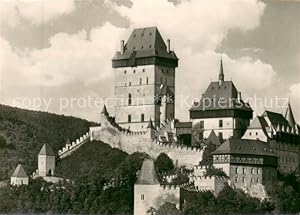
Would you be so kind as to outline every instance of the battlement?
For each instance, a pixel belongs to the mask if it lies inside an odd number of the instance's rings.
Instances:
[[[89,140],[90,140],[90,134],[91,133],[87,132],[85,134],[71,143],[67,143],[62,149],[58,151],[58,155],[61,159],[69,155],[74,151],[78,149],[81,145],[85,143]]]
[[[160,188],[164,190],[179,190],[180,188],[180,186],[176,185],[160,185]]]

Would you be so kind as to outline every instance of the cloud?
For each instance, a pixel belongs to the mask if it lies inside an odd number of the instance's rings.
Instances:
[[[16,25],[20,21],[20,17],[24,18],[30,21],[34,24],[40,24],[48,22],[58,17],[71,12],[75,9],[75,5],[74,0],[59,0],[59,2],[51,0],[2,0],[0,3],[0,24],[5,24],[11,27]]]
[[[93,29],[90,33],[90,40],[87,39],[87,33],[84,29],[76,34],[59,33],[49,39],[50,44],[49,48],[34,50],[24,56],[18,56],[11,48],[8,43],[2,40],[2,52],[3,60],[2,65],[3,71],[2,77],[3,83],[7,81],[16,85],[21,84],[10,79],[14,77],[26,77],[28,85],[59,86],[76,82],[80,82],[87,84],[104,79],[111,75],[111,59],[116,49],[116,43],[125,31],[124,29],[117,28],[108,23],[107,22],[104,26]]]
[[[291,102],[292,107],[297,107],[295,108],[294,109],[294,114],[295,114],[297,119],[300,119],[300,115],[299,111],[295,111],[295,110],[299,110],[300,104],[300,81],[299,83],[291,85],[289,89],[289,93],[288,95]]]
[[[179,98],[188,96],[193,97],[199,97],[206,88],[211,80],[216,80],[219,70],[220,54],[215,51],[230,30],[248,31],[257,27],[260,23],[260,19],[264,11],[265,4],[255,0],[200,1],[196,0],[183,1],[175,5],[167,0],[132,0],[132,7],[127,7],[107,1],[105,2],[131,23],[129,29],[119,28],[107,23],[101,27],[92,28],[89,37],[86,30],[81,30],[75,34],[59,33],[49,38],[49,47],[42,49],[18,53],[6,42],[2,51],[4,59],[2,63],[7,70],[2,70],[1,78],[3,83],[9,83],[16,86],[26,84],[21,81],[14,82],[14,78],[19,77],[29,86],[56,87],[72,94],[68,86],[76,84],[79,88],[85,86],[103,86],[98,94],[108,96],[106,87],[113,86],[111,60],[114,53],[118,49],[120,39],[126,39],[133,28],[157,25],[164,39],[171,38],[171,45],[180,59],[176,80],[177,108],[177,117],[186,119],[189,107],[180,102]],[[272,84],[276,78],[276,74],[273,70],[272,66],[260,60],[246,56],[236,59],[229,57],[226,53],[222,53],[224,61],[225,76],[228,81],[231,77],[240,90],[246,93],[251,93],[256,90],[263,90]],[[36,24],[40,22],[34,9],[27,9],[23,6],[21,7],[27,11],[22,13]],[[91,90],[86,88],[83,93],[89,94]],[[58,10],[57,16],[63,14],[63,10]],[[47,20],[54,19],[54,15],[49,15]],[[78,91],[73,91],[75,97]],[[19,88],[15,87],[15,91]]]

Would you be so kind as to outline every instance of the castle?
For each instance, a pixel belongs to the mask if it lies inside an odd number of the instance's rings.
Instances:
[[[250,105],[242,99],[241,93],[236,87],[232,81],[226,81],[222,58],[221,60],[218,81],[211,82],[199,101],[194,103],[190,110],[190,122],[180,122],[175,117],[175,70],[178,65],[178,58],[170,46],[170,40],[165,43],[156,27],[146,28],[134,29],[127,42],[121,41],[120,51],[116,52],[112,60],[115,77],[115,95],[117,102],[115,108],[115,116],[110,116],[105,105],[101,113],[99,126],[90,127],[89,132],[71,143],[67,143],[58,153],[59,159],[64,159],[88,141],[99,140],[128,153],[145,152],[153,159],[164,153],[170,157],[177,167],[185,167],[193,171],[189,176],[189,182],[178,187],[161,186],[156,174],[153,161],[148,159],[144,161],[134,189],[134,214],[146,214],[151,207],[156,208],[165,202],[173,202],[180,210],[181,204],[180,198],[181,188],[199,191],[210,190],[216,195],[222,190],[226,183],[233,187],[241,189],[253,196],[260,198],[267,198],[266,187],[273,184],[277,179],[277,170],[284,172],[291,172],[299,167],[300,142],[299,127],[295,120],[289,103],[285,116],[274,112],[266,111],[252,121],[253,111]],[[46,146],[40,151],[38,171],[34,174],[46,178],[54,173],[53,153]],[[212,166],[224,172],[228,178],[213,175],[207,176],[207,166],[200,166],[205,148],[210,142],[218,148],[212,153],[213,159]],[[26,176],[19,166],[13,176]],[[12,184],[21,184],[16,179],[12,177]],[[20,179],[24,184],[28,183],[25,179]]]

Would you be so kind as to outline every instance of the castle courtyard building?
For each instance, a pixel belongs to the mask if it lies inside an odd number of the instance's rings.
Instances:
[[[239,92],[232,81],[225,81],[224,78],[223,63],[221,59],[219,76],[219,80],[215,82],[211,82],[199,101],[194,103],[190,110],[190,118],[192,122],[192,144],[195,145],[208,137],[212,130],[216,133],[222,143],[222,141],[231,137],[237,138],[241,138],[250,123],[250,119],[252,119],[252,109],[249,104],[244,102],[241,97],[241,92]]]
[[[279,163],[278,167],[280,172],[287,173],[292,172],[299,168],[300,150],[300,137],[299,132],[300,128],[298,124],[296,124],[290,104],[289,103],[284,117],[282,114],[269,111],[265,111],[262,115],[258,116],[253,120],[248,128],[242,138],[245,139],[258,139],[268,144],[273,151],[279,158],[278,163]]]
[[[135,131],[142,131],[146,129],[150,119],[152,119],[155,127],[159,127],[162,122],[168,119],[174,119],[175,109],[174,111],[175,97],[175,70],[178,65],[178,59],[174,51],[171,51],[169,39],[166,45],[161,35],[156,27],[134,29],[127,42],[121,41],[121,50],[116,52],[112,60],[112,65],[115,75],[115,96],[116,100],[115,113],[115,120],[121,127]]]
[[[273,152],[269,145],[261,141],[257,140],[253,140],[239,139],[229,138],[220,146],[213,152],[213,167],[223,170],[230,179],[230,185],[236,188],[247,190],[251,190],[253,186],[260,185],[265,185],[263,186],[271,185],[275,182],[277,178],[277,174],[278,158]]]

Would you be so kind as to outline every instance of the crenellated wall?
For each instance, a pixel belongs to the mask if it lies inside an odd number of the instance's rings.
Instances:
[[[70,155],[71,154],[76,150],[82,145],[90,140],[90,133],[88,132],[81,137],[77,139],[73,142],[69,144],[66,144],[62,149],[58,151],[58,155],[61,159],[65,157]]]
[[[165,153],[179,166],[184,166],[191,167],[198,164],[202,159],[203,151],[195,147],[191,147],[180,145],[172,144],[168,144],[160,142],[156,136],[156,131],[150,128],[146,131],[138,132],[132,132],[125,129],[121,129],[117,126],[112,123],[112,119],[109,116],[102,114],[101,121],[101,126],[95,127],[91,127],[90,130],[91,140],[98,140],[108,144],[113,148],[117,148],[130,154],[136,152],[143,152],[149,154],[152,158],[156,158],[160,153]]]

